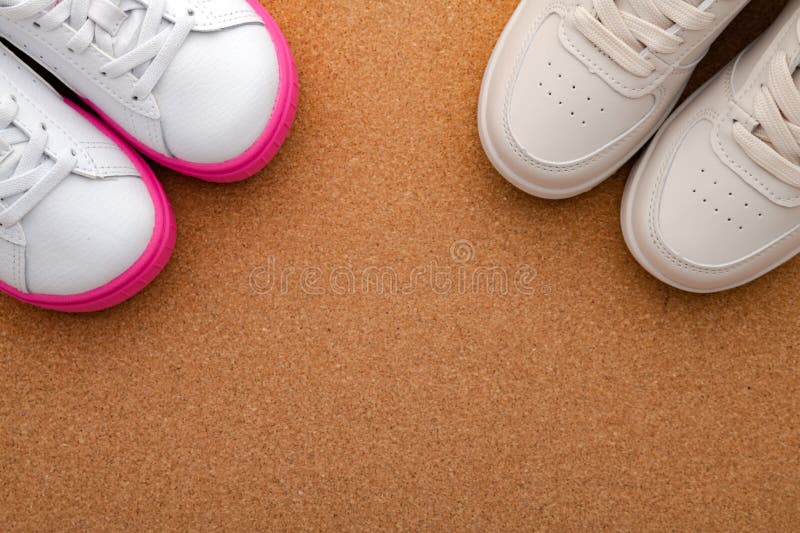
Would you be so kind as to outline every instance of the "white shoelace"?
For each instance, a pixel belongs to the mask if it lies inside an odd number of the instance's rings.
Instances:
[[[691,4],[686,0],[628,0],[636,14],[620,8],[614,0],[593,0],[596,16],[582,6],[576,9],[576,26],[583,35],[621,66],[636,76],[645,77],[654,72],[655,66],[641,53],[647,48],[657,53],[670,54],[678,51],[684,40],[676,30],[701,30],[709,28],[715,19],[715,15],[704,10]]]
[[[131,96],[134,100],[148,98],[185,41],[194,26],[194,13],[190,10],[177,18],[174,24],[168,23],[164,17],[166,0],[150,0],[146,6],[135,0],[0,0],[0,15],[15,20],[33,19],[33,24],[46,31],[52,31],[67,22],[76,32],[67,45],[70,51],[77,54],[83,53],[94,44],[113,59],[101,68],[101,75],[118,78],[132,71],[138,78]],[[135,31],[119,31],[129,20],[139,24]],[[135,12],[139,12],[135,18],[131,18]]]
[[[759,125],[753,132],[737,121],[734,125],[733,133],[736,141],[747,155],[756,163],[772,175],[789,185],[800,189],[800,91],[793,78],[798,64],[792,64],[784,51],[774,57],[770,65],[767,84],[761,87],[755,98],[754,117]],[[800,38],[800,25],[798,25],[798,38]]]
[[[73,151],[68,150],[57,156],[54,161],[45,155],[48,138],[46,127],[37,128],[29,137],[13,124],[19,110],[18,102],[12,96],[2,96],[0,100],[0,200],[14,199],[10,205],[0,204],[0,227],[12,227],[43,199],[65,178],[70,174],[77,164],[77,158]]]

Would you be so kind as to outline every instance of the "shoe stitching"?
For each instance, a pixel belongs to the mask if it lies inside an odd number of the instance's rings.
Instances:
[[[6,75],[2,75],[10,86],[14,87],[16,93],[23,97],[30,106],[36,110],[39,114],[47,119],[49,123],[58,129],[66,138],[70,140],[70,144],[77,147],[82,144],[72,134],[61,125],[59,121],[54,120],[48,113],[29,97],[25,91],[24,91]],[[97,174],[97,165],[92,155],[84,150],[83,153],[89,160],[91,168],[83,170],[93,171]],[[54,154],[49,149],[45,151],[53,158]],[[6,51],[2,51],[3,56],[7,57],[11,57]]]
[[[776,192],[766,183],[751,172],[741,164],[735,160],[726,148],[720,134],[723,123],[726,124],[733,121],[733,107],[729,105],[729,109],[725,116],[715,124],[714,135],[714,144],[723,155],[726,162],[737,169],[756,183],[759,190],[777,202],[794,202],[800,199],[800,194],[793,196],[785,196]],[[764,71],[767,66],[763,66],[760,75],[750,80],[743,92],[750,97],[755,89],[758,80],[763,79]],[[730,87],[731,79],[731,75],[733,70],[730,65],[724,75],[726,93],[732,98],[733,89]],[[784,31],[774,42],[780,42],[786,38],[787,33],[785,29]],[[793,56],[800,52],[800,48],[796,44],[790,55]],[[790,23],[787,27],[791,27]]]
[[[648,230],[651,241],[662,257],[670,263],[684,271],[711,276],[719,276],[740,270],[744,267],[756,261],[773,249],[787,241],[797,238],[800,232],[796,229],[779,238],[770,245],[756,253],[725,267],[705,267],[682,259],[675,255],[666,245],[661,238],[658,230],[656,206],[664,187],[668,172],[674,161],[675,156],[685,140],[684,134],[674,144],[669,153],[668,157],[664,157],[659,170],[659,176],[651,192],[648,213]],[[704,119],[712,121],[718,120],[719,114],[709,109],[703,109],[694,114],[683,134],[690,130],[699,122]]]
[[[516,156],[525,163],[538,169],[558,174],[571,172],[588,167],[605,158],[611,153],[624,149],[625,142],[653,122],[653,118],[660,115],[656,111],[663,103],[663,87],[658,87],[653,96],[657,99],[648,116],[644,117],[636,126],[603,150],[586,159],[565,165],[552,164],[539,160],[518,143],[511,129],[509,120],[511,100],[513,95],[514,83],[520,73],[526,54],[529,50],[533,39],[540,29],[544,20],[551,15],[556,14],[563,17],[565,6],[562,2],[551,2],[535,20],[523,41],[523,45],[517,55],[512,73],[505,85],[506,89],[503,110],[503,127],[507,143]]]
[[[113,87],[109,85],[102,79],[91,73],[83,66],[61,51],[59,45],[49,39],[44,35],[35,35],[29,31],[24,25],[15,21],[10,22],[30,38],[41,42],[48,46],[48,48],[68,63],[82,72],[98,86],[104,89],[107,93],[111,95],[125,108],[138,110],[141,114],[150,118],[155,111],[155,107],[151,100],[152,96],[137,101],[124,97]],[[102,57],[105,62],[107,58],[98,52],[93,44],[84,52],[83,56],[90,53],[98,57]],[[135,77],[129,73],[118,79],[127,79],[132,87]],[[39,56],[44,63],[45,59]],[[149,102],[150,106],[146,106]],[[55,30],[62,31],[63,29]]]

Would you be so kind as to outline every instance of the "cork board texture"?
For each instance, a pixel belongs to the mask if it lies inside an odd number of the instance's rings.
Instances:
[[[302,86],[298,119],[285,148],[268,168],[248,182],[229,186],[208,185],[156,168],[175,207],[179,230],[177,249],[166,271],[143,294],[113,310],[90,316],[70,316],[38,310],[0,297],[0,522],[3,530],[577,530],[788,530],[800,527],[799,307],[800,262],[794,261],[744,289],[704,298],[670,289],[646,274],[629,255],[619,229],[619,206],[629,165],[589,195],[554,203],[526,196],[501,179],[482,154],[475,119],[481,76],[496,39],[516,6],[516,0],[265,0],[294,49]],[[704,60],[688,90],[699,87],[769,25],[784,3],[754,0]]]

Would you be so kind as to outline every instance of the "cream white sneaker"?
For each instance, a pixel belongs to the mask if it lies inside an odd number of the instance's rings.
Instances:
[[[156,162],[189,175],[216,182],[242,180],[260,170],[277,152],[286,137],[295,115],[298,91],[297,74],[290,50],[279,28],[258,0],[0,0],[0,34],[32,59],[42,64],[91,105],[98,114],[133,146]]]
[[[675,105],[698,62],[702,59],[713,42],[749,0],[523,0],[503,33],[492,56],[484,78],[479,107],[479,130],[484,149],[497,170],[513,184],[532,195],[555,199],[571,197],[591,189],[613,174],[649,140]]]
[[[175,241],[175,225],[172,211],[161,187],[152,172],[132,150],[103,132],[104,125],[92,122],[63,100],[49,85],[0,44],[0,290],[22,301],[45,308],[74,312],[96,311],[115,305],[132,296],[153,279],[167,263]]]
[[[768,32],[682,107],[661,130],[627,184],[622,209],[622,223],[626,241],[637,260],[656,277],[673,286],[692,292],[715,292],[740,286],[765,274],[794,256],[800,248],[800,98],[798,64],[800,60],[800,0],[792,0]]]

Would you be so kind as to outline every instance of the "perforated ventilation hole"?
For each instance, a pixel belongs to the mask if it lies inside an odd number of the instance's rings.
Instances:
[[[744,231],[746,228],[746,224],[744,223],[735,216],[729,216],[722,214],[721,207],[715,204],[713,194],[710,196],[700,196],[699,200],[703,205],[707,205],[713,209],[713,213],[723,217],[724,222],[734,224],[738,231]],[[755,212],[755,220],[759,219],[763,220],[765,216],[764,212]],[[746,209],[751,209],[751,202],[747,201],[740,204]],[[699,192],[697,187],[693,187],[691,190],[691,194],[698,195]],[[735,196],[734,192],[728,191],[726,195],[728,199]],[[705,174],[707,170],[703,169],[699,169],[699,174]],[[715,179],[712,182],[715,186],[719,184],[719,181]]]
[[[566,77],[563,73],[556,73],[556,79],[542,79],[537,82],[537,86],[545,92],[548,97],[558,97],[559,92],[565,90],[579,93],[580,91],[577,83],[569,83]],[[581,117],[582,111],[590,114],[594,111],[598,110],[602,113],[606,113],[606,108],[602,107],[591,109],[576,109],[571,105],[576,104],[580,104],[585,98],[585,102],[593,102],[593,98],[589,95],[585,96],[577,96],[579,102],[572,102],[563,97],[556,102],[559,107],[563,107],[569,104],[571,108],[568,116],[574,119],[578,119],[581,127],[587,127],[589,123],[588,118]],[[552,59],[545,62],[548,67],[553,67]],[[558,80],[563,80],[570,84],[564,87]]]

